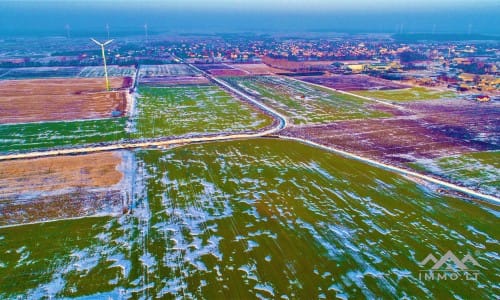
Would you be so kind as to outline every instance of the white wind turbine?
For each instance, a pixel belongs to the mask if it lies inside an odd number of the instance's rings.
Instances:
[[[102,57],[103,59],[105,76],[106,90],[110,90],[108,77],[106,60],[105,56],[105,52],[104,47],[112,42],[114,40],[109,40],[103,43],[101,43],[96,40],[92,38],[90,38],[93,42],[100,46],[102,51]]]

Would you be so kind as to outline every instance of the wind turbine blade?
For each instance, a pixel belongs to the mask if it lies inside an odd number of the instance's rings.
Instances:
[[[100,46],[102,46],[102,44],[96,40],[92,38],[89,39],[92,40],[92,41]]]
[[[102,45],[105,46],[111,43],[112,41],[113,43],[113,39],[108,41],[107,41]]]

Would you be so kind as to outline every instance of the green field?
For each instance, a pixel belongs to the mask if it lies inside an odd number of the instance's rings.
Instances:
[[[134,193],[135,201],[131,214],[115,218],[104,217],[0,228],[0,298],[69,298],[83,296],[105,299],[194,298],[223,299],[275,298],[288,299],[382,298],[489,299],[497,290],[498,258],[498,209],[486,204],[473,203],[445,196],[396,174],[295,142],[279,140],[258,139],[217,143],[195,144],[168,150],[142,150],[135,152],[136,160]],[[419,279],[420,262],[430,253],[440,258],[449,249],[461,259],[469,253],[481,264],[477,281],[458,280],[426,281]]]
[[[413,88],[390,90],[386,90],[354,91],[352,93],[367,97],[375,98],[383,100],[396,101],[404,101],[425,100],[454,98],[458,97],[456,93],[451,91],[439,91],[422,87],[411,87]]]
[[[0,152],[38,150],[54,147],[71,146],[93,143],[116,141],[128,138],[125,130],[126,118],[118,118],[114,119],[90,120],[81,121],[63,122],[28,123],[24,124],[0,125]]]
[[[420,171],[425,171],[464,185],[484,192],[493,195],[498,195],[500,192],[500,182],[499,178],[500,162],[500,151],[492,152],[479,152],[440,158],[432,160],[421,160],[416,163],[411,164],[412,167]]]
[[[159,88],[143,86],[139,88],[139,96],[137,100],[137,115],[135,122],[136,131],[135,136],[141,137],[176,136],[190,134],[251,131],[263,128],[272,124],[272,118],[259,112],[248,105],[235,98],[228,93],[216,86],[182,86]]]
[[[9,152],[46,149],[52,147],[65,147],[95,143],[158,137],[179,136],[191,134],[202,134],[224,132],[235,132],[254,131],[263,128],[272,124],[272,118],[259,112],[215,86],[178,86],[165,88],[140,87],[140,95],[137,100],[137,114],[131,122],[133,130],[129,133],[126,129],[128,118],[75,121],[30,123],[6,125],[0,125],[0,152]]]
[[[334,92],[327,89],[320,88],[290,79],[274,76],[261,76],[259,77],[226,77],[222,79],[230,84],[234,87],[259,99],[264,103],[272,107],[288,117],[295,124],[316,124],[342,120],[385,117],[389,116],[388,114],[368,107],[372,102],[355,97]]]

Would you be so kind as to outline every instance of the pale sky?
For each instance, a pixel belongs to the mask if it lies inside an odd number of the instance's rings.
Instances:
[[[500,9],[500,0],[75,0],[0,0],[0,3],[35,3],[38,5],[52,5],[56,4],[60,6],[87,7],[95,6],[100,7],[104,6],[118,8],[150,8],[180,10],[223,10],[250,11],[254,10],[275,12],[284,11],[303,11],[313,12],[317,11],[321,12],[336,11],[377,11],[381,12],[389,10],[394,11],[409,11],[413,10],[426,11],[464,9],[464,8],[479,9],[488,8],[494,10]]]
[[[394,32],[398,31],[411,32],[427,32],[488,33],[499,34],[500,22],[500,0],[302,0],[117,0],[0,0],[0,33],[14,35],[21,31],[30,34],[38,31],[51,32],[55,34],[64,33],[66,24],[70,25],[74,33],[86,31],[101,31],[105,24],[109,24],[113,30],[131,30],[142,31],[143,25],[148,22],[150,30],[186,30],[190,31],[203,30],[225,31],[236,30],[249,31],[258,30],[262,31],[285,30],[291,31],[328,30],[343,32]]]

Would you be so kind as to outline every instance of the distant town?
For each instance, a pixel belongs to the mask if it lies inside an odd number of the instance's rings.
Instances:
[[[204,64],[231,63],[263,63],[274,68],[297,73],[309,73],[316,72],[320,75],[337,74],[367,74],[371,76],[423,86],[449,88],[481,101],[498,100],[500,83],[499,72],[499,61],[500,51],[497,40],[490,40],[481,37],[477,40],[466,40],[467,36],[460,36],[461,41],[442,40],[431,35],[418,36],[406,35],[340,35],[329,38],[278,36],[267,36],[233,34],[217,36],[156,36],[119,39],[108,48],[108,64],[121,66],[130,65],[175,63],[177,58],[184,59],[187,63]],[[36,44],[36,40],[22,39],[0,40],[0,44],[4,50],[0,55],[0,69],[31,67],[95,66],[102,64],[99,51],[88,41],[75,38],[59,37],[42,44]],[[237,75],[238,71],[233,71],[230,75]]]

